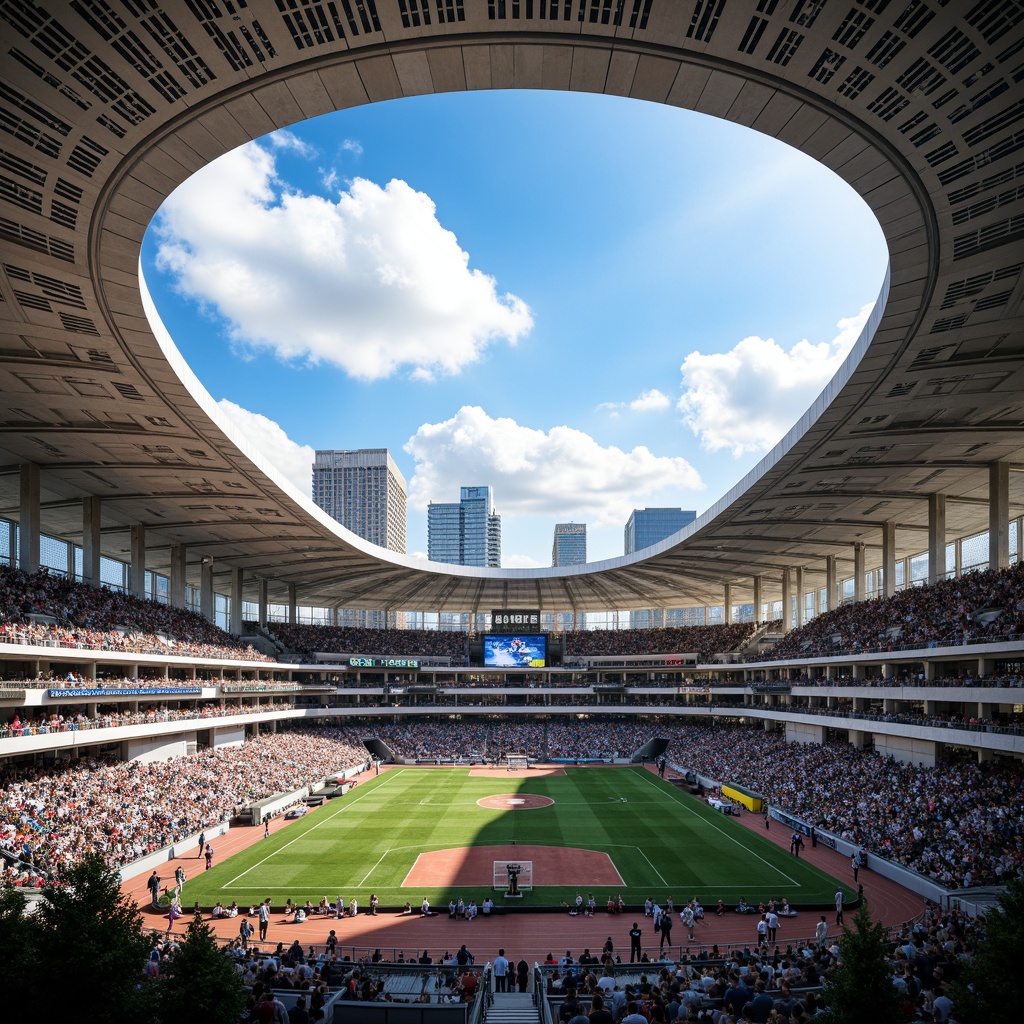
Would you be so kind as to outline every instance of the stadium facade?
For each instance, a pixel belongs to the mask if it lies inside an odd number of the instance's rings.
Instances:
[[[716,609],[727,623],[738,605],[780,609],[787,626],[809,614],[977,566],[1002,569],[1024,550],[1020,477],[1024,415],[1023,193],[1018,187],[1024,106],[1019,68],[1024,25],[1019,5],[996,0],[967,4],[725,5],[696,0],[574,0],[558,5],[368,0],[349,14],[327,15],[327,5],[250,0],[234,14],[214,5],[93,3],[44,6],[13,0],[1,8],[4,187],[0,220],[0,505],[6,524],[0,554],[29,572],[40,566],[44,537],[66,545],[68,569],[87,583],[100,583],[106,564],[124,564],[126,587],[139,594],[158,576],[169,604],[183,606],[190,591],[208,618],[222,598],[232,632],[241,633],[243,605],[284,607],[291,622],[306,608],[424,609],[473,619],[491,608],[539,608],[544,614],[642,607]],[[408,96],[483,88],[581,90],[668,104],[730,120],[789,144],[835,171],[861,195],[882,227],[891,260],[873,313],[837,376],[759,465],[683,532],[644,551],[588,566],[507,570],[433,564],[368,544],[300,496],[220,412],[152,313],[138,267],[143,234],[162,201],[197,169],[240,144],[321,113]],[[998,645],[793,659],[772,663],[772,674],[811,672],[842,683],[826,696],[809,684],[759,691],[757,660],[685,673],[725,679],[733,707],[717,713],[784,724],[790,738],[818,742],[830,728],[902,758],[934,762],[948,743],[991,756],[1024,757],[1019,735],[896,721],[903,693],[881,698],[868,684],[872,672],[910,671],[923,682],[971,666],[976,679],[1022,661],[1019,639]],[[19,666],[118,666],[127,675],[145,665],[202,676],[200,701],[217,701],[235,685],[292,694],[292,674],[314,674],[326,689],[285,716],[337,715],[328,697],[358,703],[329,669],[250,667],[224,658],[144,657],[0,645]],[[198,742],[230,742],[281,711],[258,711],[196,730],[173,721],[116,728],[0,739],[3,755],[40,755],[119,743],[124,754]],[[921,685],[912,694],[926,709],[1012,707],[1012,695],[994,686]],[[709,714],[682,690],[671,704],[594,700],[601,714]],[[500,682],[486,701],[464,714],[535,714],[536,706],[508,707]],[[401,709],[412,717],[432,715],[459,699],[457,679],[437,700]],[[43,709],[48,695],[13,691],[6,700]],[[579,710],[540,689],[545,714]],[[853,700],[853,716],[830,716],[832,700]],[[671,675],[679,666],[650,663],[644,675]],[[579,671],[625,675],[625,666],[594,666]],[[821,245],[843,245],[823,229]]]
[[[826,608],[840,601],[839,582],[851,578],[856,600],[875,569],[878,593],[893,592],[900,563],[929,551],[931,578],[943,574],[946,541],[988,535],[988,564],[1003,565],[1020,539],[1018,474],[1021,412],[1020,204],[1015,185],[1021,87],[1014,60],[1022,28],[1017,5],[988,0],[963,8],[889,5],[869,12],[810,3],[755,12],[692,0],[632,0],[618,5],[581,0],[546,8],[464,1],[416,13],[396,0],[372,0],[350,18],[254,0],[239,14],[181,3],[163,4],[159,19],[127,5],[107,18],[91,3],[53,11],[17,0],[3,12],[5,123],[10,125],[3,225],[3,508],[19,523],[24,565],[35,564],[40,534],[72,539],[87,553],[82,574],[95,581],[100,554],[131,560],[136,589],[148,570],[171,578],[170,601],[181,601],[186,585],[214,590],[238,604],[268,580],[271,602],[329,607],[421,607],[466,614],[501,605],[590,610],[636,606],[730,608],[791,590],[823,593]],[[848,181],[878,218],[891,259],[873,315],[835,379],[761,464],[669,546],[579,569],[476,571],[391,556],[340,528],[298,495],[227,421],[151,317],[138,271],[142,234],[165,196],[199,167],[237,145],[316,114],[403,96],[481,88],[580,89],[669,104],[732,120],[798,148]]]

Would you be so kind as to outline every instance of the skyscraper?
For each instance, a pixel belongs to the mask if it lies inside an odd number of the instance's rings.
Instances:
[[[642,510],[637,509],[632,512],[625,526],[624,533],[624,553],[628,555],[658,542],[696,521],[696,511],[685,511],[679,508],[647,508]]]
[[[387,449],[316,451],[312,471],[312,494],[314,503],[355,534],[375,544],[400,553],[406,553],[406,481]]]
[[[566,523],[555,524],[552,553],[552,567],[586,564],[587,559],[587,541],[586,524]]]
[[[679,508],[646,508],[632,512],[624,528],[624,553],[628,555],[657,543],[695,521],[696,511],[685,511]],[[649,628],[666,625],[661,610],[647,609],[637,609],[630,612],[630,628]]]
[[[552,567],[586,564],[587,559],[587,545],[586,524],[562,523],[555,525],[552,552]],[[583,613],[578,614],[571,612],[557,612],[554,617],[554,627],[556,631],[586,628],[586,617]]]
[[[460,503],[429,503],[428,508],[428,558],[433,561],[460,565],[498,568],[501,563],[501,517],[494,512],[491,488],[487,486],[465,486],[460,489]]]

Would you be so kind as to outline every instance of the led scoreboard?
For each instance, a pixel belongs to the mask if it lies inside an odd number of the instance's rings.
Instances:
[[[349,666],[353,668],[419,670],[420,666],[418,659],[396,657],[392,658],[380,657],[351,657],[348,661]]]

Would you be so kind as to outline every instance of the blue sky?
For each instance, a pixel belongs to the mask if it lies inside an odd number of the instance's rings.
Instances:
[[[426,552],[426,502],[457,500],[459,485],[491,484],[503,525],[503,565],[549,565],[554,523],[587,522],[590,560],[622,554],[622,528],[632,507],[708,508],[761,458],[808,406],[843,360],[879,290],[885,268],[884,240],[866,205],[841,180],[795,151],[751,131],[685,111],[610,97],[540,92],[481,92],[401,100],[345,111],[303,123],[224,156],[181,186],[164,205],[144,240],[143,268],[156,308],[185,359],[220,405],[306,495],[315,448],[389,447],[410,485],[408,552]]]

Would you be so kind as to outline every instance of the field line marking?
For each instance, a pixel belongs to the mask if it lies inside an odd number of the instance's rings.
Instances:
[[[265,857],[251,865],[234,878],[222,885],[221,889],[226,889],[234,885],[249,872],[266,862],[290,846],[304,838],[321,825],[331,821],[346,810],[366,797],[370,796],[385,785],[391,778],[401,775],[404,769],[399,769],[395,771],[390,771],[385,774],[385,781],[369,790],[363,790],[360,795],[352,800],[343,802],[337,811],[325,817],[309,828]]]
[[[399,888],[405,888],[409,878],[415,870],[422,855],[422,853],[417,856],[402,882]]]
[[[358,887],[361,887],[366,884],[366,880],[370,877],[386,856],[391,852],[390,846],[381,856],[366,874],[362,880],[358,883]]]
[[[723,836],[738,845],[748,853],[778,873],[790,883],[799,887],[799,883],[775,865],[766,860],[758,854],[709,820],[697,815],[695,811],[689,807],[681,799],[676,802],[688,813],[703,820],[707,820],[711,826]],[[643,780],[661,791],[661,787],[657,786],[650,778]]]
[[[640,847],[633,846],[633,849],[637,850],[650,866],[661,882],[663,886],[667,884],[661,874]]]

